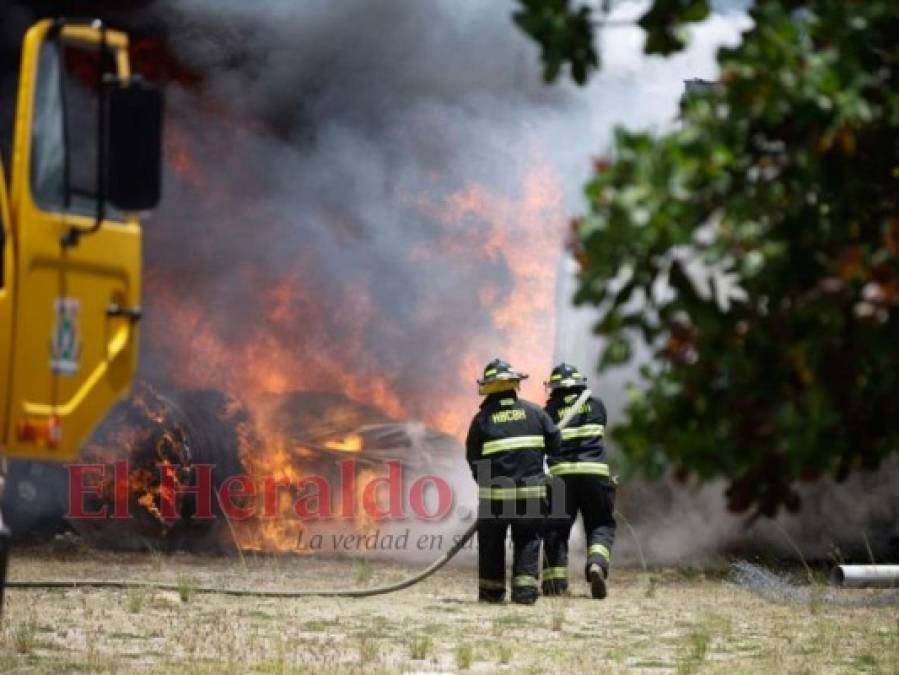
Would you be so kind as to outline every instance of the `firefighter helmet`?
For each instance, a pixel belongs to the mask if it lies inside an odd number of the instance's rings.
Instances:
[[[569,364],[563,362],[555,367],[552,371],[549,380],[543,384],[551,391],[561,389],[565,389],[577,387],[585,387],[587,383],[586,377],[575,367]]]
[[[478,391],[480,395],[486,395],[503,391],[518,389],[521,381],[529,376],[515,370],[509,363],[501,359],[497,358],[486,364],[482,378],[478,380]]]

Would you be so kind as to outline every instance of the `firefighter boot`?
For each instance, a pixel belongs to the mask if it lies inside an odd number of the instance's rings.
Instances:
[[[537,578],[527,575],[513,577],[511,598],[513,602],[517,604],[532,605],[536,602],[538,595]]]
[[[505,583],[497,581],[485,579],[479,579],[479,588],[478,601],[493,604],[503,604],[505,592]]]
[[[567,577],[568,571],[566,567],[552,567],[544,566],[543,570],[542,589],[543,596],[563,596],[568,595],[568,581]]]
[[[607,595],[607,588],[606,581],[607,571],[598,564],[594,563],[589,565],[587,575],[590,583],[591,595],[593,599],[604,599]]]

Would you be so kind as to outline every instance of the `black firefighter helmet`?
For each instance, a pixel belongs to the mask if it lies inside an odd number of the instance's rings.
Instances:
[[[478,380],[478,393],[481,395],[488,395],[494,393],[511,390],[518,389],[521,380],[526,379],[528,375],[515,370],[509,363],[501,359],[497,358],[486,364],[482,378]]]
[[[585,387],[587,383],[586,377],[575,367],[567,363],[563,362],[555,367],[552,371],[549,380],[544,383],[548,390],[552,391],[580,387]]]

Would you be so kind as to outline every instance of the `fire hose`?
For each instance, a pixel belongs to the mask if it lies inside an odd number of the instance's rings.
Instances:
[[[478,529],[476,519],[444,554],[419,573],[394,583],[371,588],[359,589],[335,589],[284,591],[253,589],[233,589],[211,586],[190,586],[191,593],[278,598],[333,597],[346,597],[353,598],[373,596],[395,592],[408,588],[426,579],[447,564],[468,542]],[[184,584],[136,581],[86,579],[88,580],[29,580],[7,581],[6,586],[10,588],[60,588],[65,589],[88,588],[139,589],[163,590],[180,592],[184,590]],[[557,425],[560,430],[566,427],[582,405],[592,394],[591,390],[585,389]]]

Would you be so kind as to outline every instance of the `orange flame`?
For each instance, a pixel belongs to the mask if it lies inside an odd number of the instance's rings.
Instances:
[[[253,411],[256,430],[240,429],[242,461],[252,475],[297,481],[314,450],[296,443],[265,425],[264,396],[302,390],[337,392],[374,407],[394,419],[420,419],[430,427],[462,438],[477,404],[475,381],[486,360],[500,355],[534,377],[525,382],[523,394],[530,399],[543,397],[539,384],[551,364],[554,334],[555,276],[566,232],[561,183],[536,146],[530,148],[530,166],[514,190],[504,194],[472,181],[449,193],[397,194],[400,203],[440,227],[435,245],[408,248],[407,262],[424,266],[431,260],[451,261],[480,279],[479,269],[499,271],[473,293],[472,303],[492,317],[489,327],[456,326],[452,352],[433,354],[445,379],[438,384],[439,402],[421,398],[422,384],[401,381],[381,364],[376,345],[369,344],[371,330],[382,318],[369,287],[360,282],[337,290],[339,304],[326,305],[318,295],[301,259],[286,276],[269,283],[250,262],[234,271],[234,282],[258,289],[256,316],[244,318],[239,331],[228,332],[227,322],[210,320],[209,308],[184,293],[176,280],[159,273],[147,275],[148,298],[160,320],[148,325],[148,341],[175,360],[172,374],[175,384],[188,388],[217,388],[229,394]],[[294,517],[264,521],[251,534],[240,530],[241,544],[248,547],[292,549],[303,525]],[[228,217],[227,195],[220,193],[202,176],[202,168],[190,157],[188,137],[176,133],[170,138],[176,172],[186,175],[199,196],[208,188],[223,217]],[[362,437],[355,432],[320,442],[329,451],[365,453]],[[424,286],[420,289],[427,309],[438,313],[447,289]],[[278,499],[278,512],[290,516],[293,500],[286,490]]]
[[[353,433],[345,436],[342,439],[326,441],[324,445],[327,449],[343,452],[360,452],[363,448],[363,438],[358,434]]]

